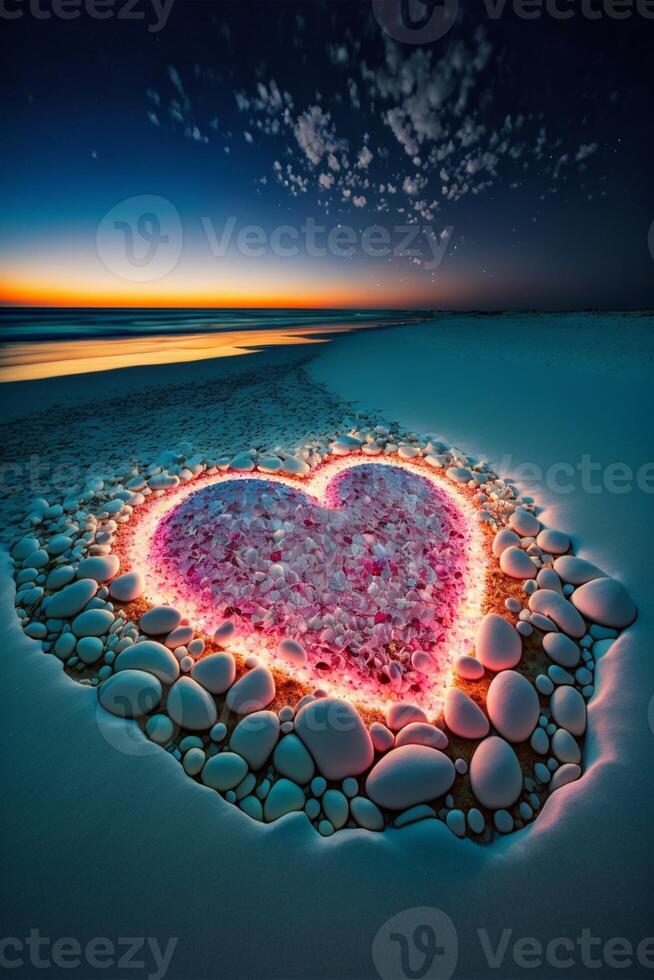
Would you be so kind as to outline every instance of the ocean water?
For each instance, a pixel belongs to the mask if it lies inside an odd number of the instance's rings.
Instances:
[[[425,318],[426,314],[408,311],[340,309],[334,310],[262,309],[157,309],[36,308],[0,308],[0,344],[46,341],[144,337],[156,335],[175,335],[252,330],[261,331],[306,327],[350,327],[354,329],[379,323],[402,323]]]
[[[208,309],[195,310],[167,309],[7,309],[0,312],[0,383],[35,381],[80,374],[114,371],[129,367],[151,366],[238,356],[271,347],[323,342],[340,333],[381,326],[408,324],[429,316],[401,311]]]

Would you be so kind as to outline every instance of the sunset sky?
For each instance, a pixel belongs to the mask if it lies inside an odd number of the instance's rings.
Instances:
[[[177,0],[158,31],[150,0],[139,0],[145,20],[93,19],[83,8],[77,20],[37,19],[29,11],[2,26],[13,97],[5,115],[0,202],[0,298],[4,304],[130,306],[288,306],[440,308],[654,308],[654,260],[647,245],[654,209],[651,170],[651,41],[654,23],[632,19],[521,20],[508,4],[502,18],[490,20],[479,1],[461,3],[456,24],[447,35],[429,44],[398,44],[383,30],[368,2],[213,2]]]

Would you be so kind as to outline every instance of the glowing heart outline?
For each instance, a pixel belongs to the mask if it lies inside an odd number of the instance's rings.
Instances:
[[[294,477],[277,473],[229,471],[200,476],[157,497],[141,517],[127,544],[127,556],[132,569],[142,572],[147,583],[143,597],[148,605],[170,604],[175,606],[197,630],[207,632],[208,623],[193,601],[171,590],[148,561],[156,532],[162,521],[192,495],[208,487],[236,481],[256,481],[285,485],[301,492],[321,507],[329,507],[327,496],[332,481],[341,474],[358,467],[392,467],[425,480],[441,493],[445,493],[456,508],[467,532],[470,560],[466,575],[466,584],[457,617],[457,624],[463,627],[463,636],[448,652],[448,671],[435,678],[422,705],[434,717],[440,711],[446,692],[452,681],[452,667],[457,655],[468,652],[481,617],[488,569],[487,555],[478,508],[460,486],[445,476],[428,468],[390,455],[370,457],[350,455],[329,459],[304,477]],[[333,677],[319,677],[310,670],[290,666],[276,654],[278,640],[259,634],[255,637],[235,637],[229,648],[243,660],[254,653],[260,656],[277,672],[301,683],[308,688],[319,686],[335,696],[346,697],[358,706],[382,710],[398,697],[381,698],[355,692],[350,685],[341,683]]]

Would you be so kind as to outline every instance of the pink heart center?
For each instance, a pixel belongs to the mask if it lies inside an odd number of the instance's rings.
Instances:
[[[223,478],[176,497],[163,514],[155,508],[147,548],[151,599],[172,602],[209,634],[227,619],[233,620],[243,651],[256,651],[279,663],[279,642],[288,638],[301,644],[307,657],[303,667],[283,667],[303,680],[375,707],[389,700],[411,699],[430,708],[437,708],[449,679],[452,658],[467,647],[476,621],[483,578],[478,563],[482,553],[473,507],[449,486],[414,466],[356,463],[350,459],[324,465],[322,474],[306,482],[317,495],[311,495],[290,481],[258,474]]]

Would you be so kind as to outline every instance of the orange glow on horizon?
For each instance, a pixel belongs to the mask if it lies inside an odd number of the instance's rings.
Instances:
[[[402,291],[395,285],[384,284],[378,288],[336,279],[328,281],[266,281],[253,275],[251,281],[210,286],[204,281],[160,280],[149,283],[120,283],[115,286],[106,282],[84,282],[68,283],[58,280],[22,278],[0,279],[0,304],[7,306],[150,308],[282,308],[320,309],[349,308],[415,308],[415,286],[406,285]]]

